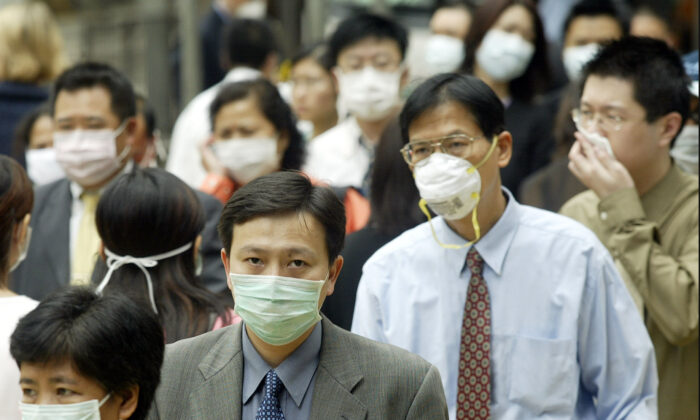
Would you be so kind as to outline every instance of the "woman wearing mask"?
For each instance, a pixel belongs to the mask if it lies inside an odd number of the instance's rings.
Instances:
[[[203,164],[209,173],[200,189],[216,197],[225,203],[237,188],[260,176],[283,170],[300,170],[304,157],[304,141],[296,126],[296,122],[291,110],[282,98],[274,85],[263,79],[233,83],[222,87],[210,106],[210,115],[213,132],[210,140],[201,147]],[[347,222],[346,231],[352,232],[363,227],[369,217],[369,203],[355,189],[349,188],[337,193],[345,202]]]
[[[103,279],[97,288],[98,292],[124,294],[156,312],[165,332],[166,341],[170,343],[200,334],[237,321],[227,300],[218,297],[201,285],[197,272],[198,253],[205,221],[205,214],[194,191],[174,175],[156,168],[136,169],[115,179],[104,192],[97,206],[95,217],[96,226],[102,242],[102,253],[106,266],[102,263],[97,264],[95,270]]]
[[[338,113],[336,107],[338,93],[333,81],[330,70],[332,66],[325,44],[319,44],[304,50],[292,59],[291,75],[292,89],[292,108],[299,119],[310,124],[311,128],[310,132],[305,134],[306,140],[312,140],[322,133],[336,125],[338,121]]]
[[[14,150],[18,153],[25,149],[25,155],[28,175],[35,186],[44,185],[65,177],[65,172],[58,162],[53,144],[53,119],[48,104],[44,104],[25,115],[16,127],[14,141]]]
[[[532,0],[494,0],[486,2],[474,12],[474,18],[466,40],[466,56],[463,68],[483,80],[498,96],[506,107],[505,118],[506,126],[513,136],[513,154],[509,165],[501,170],[502,183],[517,197],[520,182],[525,177],[548,163],[554,146],[551,130],[551,119],[546,107],[535,103],[536,96],[545,90],[549,75],[545,38],[542,23]]]
[[[22,397],[17,385],[19,381],[19,371],[9,352],[9,338],[19,319],[35,307],[37,302],[25,296],[16,295],[9,288],[10,273],[22,260],[30,239],[29,220],[34,198],[31,182],[22,168],[16,161],[8,157],[0,155],[0,343],[0,418],[10,420],[21,419],[17,403]]]

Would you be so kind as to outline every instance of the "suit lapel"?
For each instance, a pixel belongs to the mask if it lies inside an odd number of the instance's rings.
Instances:
[[[206,381],[189,395],[190,418],[218,418],[230,420],[241,420],[242,398],[243,358],[241,347],[241,323],[229,327],[230,332],[212,347],[199,365],[199,369]]]
[[[40,239],[43,252],[42,260],[47,262],[51,269],[45,271],[53,273],[55,284],[61,287],[70,283],[70,225],[72,198],[70,190],[70,181],[66,179],[55,187],[55,190],[50,193],[52,198],[46,201],[41,213],[44,236]],[[44,246],[44,244],[55,244],[58,246]]]
[[[324,317],[322,321],[323,336],[318,370],[316,372],[310,419],[343,418],[349,420],[365,419],[367,415],[367,409],[362,402],[355,397],[352,392],[364,377],[355,369],[359,364],[355,363],[355,355],[352,350],[352,343],[345,339],[343,335],[339,334],[339,329]]]

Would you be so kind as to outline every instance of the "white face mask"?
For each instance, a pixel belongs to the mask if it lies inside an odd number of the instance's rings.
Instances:
[[[23,420],[100,420],[100,408],[111,396],[110,392],[99,402],[95,399],[84,402],[71,404],[55,404],[47,405],[20,403],[20,409]]]
[[[614,157],[614,155],[609,139],[595,132],[590,132],[584,129],[577,123],[575,123],[576,129],[587,139],[595,146],[604,150],[612,157]]]
[[[10,272],[14,271],[25,259],[27,254],[29,245],[30,243],[32,230],[31,226],[28,226],[24,241],[21,246],[20,253],[17,259],[10,269]]]
[[[236,17],[240,18],[257,19],[261,19],[265,18],[267,10],[267,5],[265,0],[251,0],[245,3],[244,3],[237,8],[235,12]]]
[[[535,51],[534,45],[526,40],[518,34],[510,33],[496,29],[491,29],[486,34],[476,52],[476,61],[481,69],[492,78],[496,81],[503,82],[508,82],[521,76],[526,70],[531,61]]]
[[[277,152],[277,139],[273,137],[262,138],[230,139],[213,143],[212,148],[214,153],[225,167],[229,170],[234,180],[242,184],[246,184],[256,178],[280,169],[280,162]]]
[[[68,178],[83,186],[90,186],[100,183],[118,171],[129,152],[130,146],[126,147],[119,156],[117,156],[116,139],[121,133],[126,125],[126,121],[113,131],[108,129],[92,130],[75,130],[66,132],[56,131],[53,135],[57,160],[64,170]]]
[[[33,149],[27,150],[25,155],[27,164],[27,170],[29,177],[36,186],[42,185],[53,182],[64,177],[65,173],[63,169],[59,164],[56,157],[56,152],[54,148],[44,148],[42,149]]]
[[[252,275],[230,273],[230,278],[233,285],[233,290],[235,305],[234,310],[260,339],[269,344],[278,346],[290,343],[299,337],[321,319],[318,304],[321,292],[328,278],[328,274],[323,281],[309,280],[278,276]]]
[[[431,74],[436,74],[448,72],[454,72],[461,65],[465,55],[464,42],[457,38],[439,34],[432,34],[429,39],[426,45],[425,56],[425,62]]]
[[[346,73],[338,68],[334,69],[334,73],[339,83],[340,97],[346,109],[357,118],[369,121],[381,120],[389,115],[400,101],[400,82],[403,71],[402,67],[392,72],[385,72],[377,70],[371,66],[366,66],[361,70]]]
[[[583,67],[594,57],[601,47],[599,43],[590,43],[585,45],[569,47],[565,48],[563,52],[563,63],[568,77],[570,81],[579,81]]]
[[[675,163],[684,171],[693,174],[698,175],[699,127],[696,125],[685,125],[679,134],[670,153],[673,158]]]

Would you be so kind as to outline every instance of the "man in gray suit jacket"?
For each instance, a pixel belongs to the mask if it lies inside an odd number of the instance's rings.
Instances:
[[[278,172],[258,178],[238,190],[224,208],[218,228],[224,246],[221,255],[242,323],[178,342],[167,347],[161,380],[149,419],[378,419],[447,419],[446,402],[438,370],[423,359],[396,347],[375,342],[347,332],[321,317],[319,310],[326,296],[332,293],[344,260],[340,254],[344,239],[345,217],[343,205],[330,189],[313,186],[306,177],[294,172]]]
[[[51,101],[55,125],[54,144],[57,158],[68,177],[36,189],[31,221],[32,236],[25,260],[11,275],[10,287],[16,292],[40,300],[57,289],[72,284],[85,284],[89,282],[99,245],[99,237],[94,226],[94,214],[86,210],[89,206],[86,196],[94,196],[93,206],[101,192],[115,177],[133,168],[132,153],[136,112],[134,91],[129,80],[122,74],[108,65],[93,63],[83,63],[66,70],[56,81]],[[197,193],[207,215],[207,222],[202,235],[201,253],[203,262],[202,278],[206,287],[216,292],[225,290],[226,279],[219,257],[220,244],[215,228],[221,206],[216,199],[203,193]]]

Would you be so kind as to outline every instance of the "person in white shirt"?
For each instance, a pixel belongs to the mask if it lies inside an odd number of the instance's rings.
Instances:
[[[184,109],[178,117],[173,128],[168,159],[166,169],[179,177],[193,188],[199,188],[207,175],[202,163],[202,158],[199,149],[201,143],[207,140],[212,132],[209,116],[209,106],[222,86],[229,83],[262,77],[273,80],[278,67],[277,46],[273,32],[265,21],[249,19],[233,19],[225,31],[222,52],[230,68],[222,81],[198,94]]]
[[[408,79],[408,70],[403,63],[408,42],[406,30],[399,24],[387,18],[370,14],[360,14],[342,21],[329,40],[330,59],[334,63],[333,74],[338,84],[341,104],[351,114],[345,120],[316,138],[310,145],[304,171],[314,178],[339,187],[351,186],[362,190],[367,194],[368,177],[373,159],[373,150],[387,124],[399,111],[401,106],[400,91]]]

